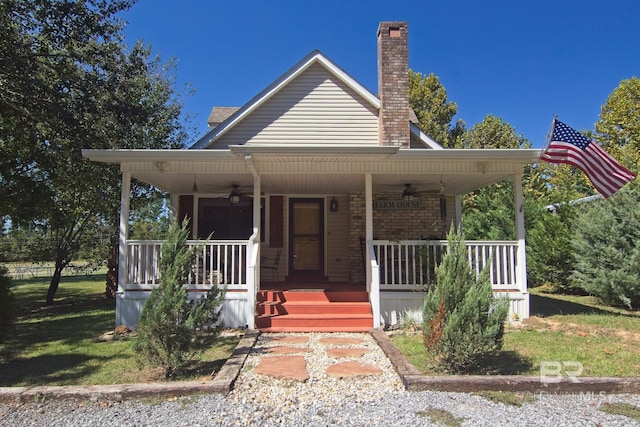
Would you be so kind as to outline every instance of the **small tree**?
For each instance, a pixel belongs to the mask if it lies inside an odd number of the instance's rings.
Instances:
[[[214,327],[219,318],[219,312],[225,292],[214,283],[204,297],[197,300],[189,300],[185,285],[197,248],[190,249],[186,246],[188,234],[188,219],[180,225],[172,224],[168,231],[166,240],[162,247],[159,269],[161,277],[159,286],[153,290],[142,311],[137,330],[138,335],[133,347],[143,361],[153,366],[161,367],[166,377],[174,376],[190,362],[194,356],[205,348],[207,339],[218,333],[218,329]]]
[[[484,357],[502,348],[505,321],[508,313],[508,300],[494,298],[486,268],[478,278],[470,267],[467,256],[467,251],[461,234],[452,227],[448,235],[448,249],[436,271],[436,285],[427,292],[423,307],[423,324],[425,347],[445,371],[453,373],[464,373],[476,370]]]

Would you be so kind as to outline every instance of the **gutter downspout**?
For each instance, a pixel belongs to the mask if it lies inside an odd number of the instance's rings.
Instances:
[[[255,326],[256,294],[258,285],[260,281],[260,236],[261,232],[260,228],[261,208],[261,182],[260,177],[253,163],[251,154],[245,154],[244,158],[247,166],[253,176],[254,180],[253,186],[254,192],[253,217],[253,232],[251,238],[251,252],[247,254],[250,261],[248,266],[247,279],[248,290],[246,312],[246,316],[248,329],[253,330]]]

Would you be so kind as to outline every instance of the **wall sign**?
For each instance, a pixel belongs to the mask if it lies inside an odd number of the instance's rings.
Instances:
[[[420,209],[420,201],[416,200],[409,201],[401,200],[377,200],[373,202],[373,209],[382,210],[401,210],[416,209]]]

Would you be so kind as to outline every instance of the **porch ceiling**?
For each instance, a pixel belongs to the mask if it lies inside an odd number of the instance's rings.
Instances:
[[[373,192],[402,193],[406,184],[412,184],[412,188],[420,192],[439,192],[441,181],[447,194],[463,194],[493,183],[512,177],[514,173],[502,173],[470,175],[444,173],[427,175],[423,174],[372,174]],[[261,193],[278,194],[307,194],[312,195],[331,194],[335,195],[362,192],[365,188],[365,174],[343,173],[324,174],[314,173],[291,173],[287,174],[261,174]],[[164,173],[132,172],[132,177],[168,192],[176,194],[193,193],[194,179],[199,194],[228,194],[234,185],[238,185],[241,191],[249,194],[253,193],[253,176],[249,173],[218,174],[208,173]]]
[[[277,194],[345,194],[364,191],[366,173],[371,173],[374,192],[402,192],[405,184],[411,184],[417,191],[439,192],[441,181],[447,194],[463,194],[493,183],[512,177],[521,171],[523,166],[537,161],[541,150],[391,150],[387,147],[332,150],[325,152],[319,147],[310,150],[264,147],[249,153],[246,147],[235,154],[227,150],[88,150],[83,154],[91,160],[112,163],[120,163],[122,170],[130,172],[132,177],[174,194],[193,193],[194,180],[200,194],[224,195],[230,192],[233,185],[239,185],[242,191],[249,194],[253,192],[253,177],[249,166],[255,167],[260,176],[262,193]]]

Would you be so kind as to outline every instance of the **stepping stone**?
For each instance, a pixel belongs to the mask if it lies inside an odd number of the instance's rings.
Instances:
[[[381,375],[382,371],[374,366],[365,364],[360,364],[356,362],[352,362],[344,362],[332,365],[327,369],[326,373],[330,376],[342,378],[349,378],[359,376]]]
[[[279,379],[292,380],[303,382],[308,381],[309,375],[306,369],[306,362],[303,356],[274,356],[272,357],[263,357],[254,371],[257,373]]]
[[[301,353],[312,352],[312,348],[306,348],[286,346],[276,346],[274,347],[270,347],[266,348],[265,352],[272,354],[282,354]]]
[[[326,350],[329,357],[335,358],[348,357],[360,357],[364,355],[368,350],[364,348],[330,348]]]
[[[319,343],[323,345],[352,345],[361,344],[363,341],[363,339],[359,338],[333,337],[329,337],[325,338],[320,338]]]
[[[280,337],[275,337],[270,339],[270,341],[275,342],[286,344],[303,344],[308,342],[309,338],[308,336],[284,336]]]

